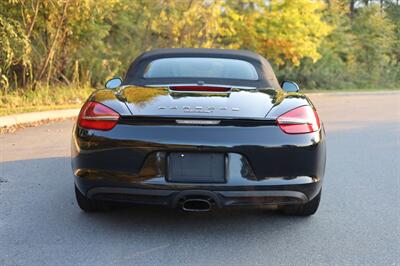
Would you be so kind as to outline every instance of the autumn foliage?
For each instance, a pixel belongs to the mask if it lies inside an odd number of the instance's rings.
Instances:
[[[397,86],[400,76],[398,64],[400,60],[399,7],[394,1],[300,0],[182,0],[171,1],[164,0],[1,0],[0,5],[0,86],[3,93],[19,88],[35,88],[38,84],[75,86],[83,84],[96,87],[107,79],[117,75],[123,76],[128,64],[141,52],[151,49],[165,47],[208,47],[256,50],[271,61],[280,78],[290,78],[309,88],[392,87]]]

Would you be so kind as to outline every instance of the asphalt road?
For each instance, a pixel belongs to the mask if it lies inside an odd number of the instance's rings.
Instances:
[[[309,265],[400,265],[400,92],[381,94],[358,94],[313,95],[313,99],[325,124],[328,138],[328,160],[321,206],[316,215],[308,218],[287,217],[259,208],[254,209],[236,208],[201,214],[188,214],[162,208],[148,207],[134,207],[109,213],[88,214],[81,212],[75,203],[69,156],[69,150],[72,121],[59,122],[35,128],[21,129],[14,133],[0,136],[0,265],[118,265],[122,264],[139,265],[257,265]]]

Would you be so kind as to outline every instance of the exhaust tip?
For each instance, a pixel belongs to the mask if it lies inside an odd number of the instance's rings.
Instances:
[[[210,210],[211,208],[211,202],[207,200],[203,199],[188,199],[184,201],[182,205],[182,210],[192,212],[205,212]]]

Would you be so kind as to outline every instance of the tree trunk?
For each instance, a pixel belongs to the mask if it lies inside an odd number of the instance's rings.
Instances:
[[[36,5],[34,9],[34,14],[30,22],[29,28],[28,26],[26,29],[26,36],[28,40],[29,41],[38,15],[40,0],[37,0]],[[25,87],[26,85],[26,80],[27,72],[26,67],[24,64],[22,67],[22,87]]]
[[[27,38],[29,39],[30,37],[35,24],[39,9],[40,1],[41,0],[37,0],[35,9],[34,10],[34,15],[31,22],[29,27],[27,31]]]
[[[60,32],[63,25],[63,21],[64,21],[66,15],[69,2],[68,0],[64,5],[64,6],[61,18],[59,23],[54,37],[52,41],[51,45],[49,49],[45,60],[42,66],[37,80],[41,80],[42,79],[44,75],[51,58],[54,51],[55,45],[57,41],[59,33]]]
[[[349,5],[349,14],[351,21],[354,19],[355,5],[355,0],[350,0]]]

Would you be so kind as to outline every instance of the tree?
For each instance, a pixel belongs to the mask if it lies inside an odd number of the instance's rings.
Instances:
[[[13,77],[16,79],[20,78],[15,73],[17,67],[20,66],[26,67],[31,65],[30,63],[29,56],[31,51],[30,47],[30,43],[22,27],[19,22],[12,19],[0,17],[0,84],[0,88],[8,89],[10,83],[9,79]]]
[[[391,20],[387,17],[385,13],[380,11],[379,5],[370,5],[369,6],[361,9],[356,16],[352,27],[356,40],[357,51],[356,56],[357,64],[360,71],[358,76],[365,81],[370,86],[381,86],[387,82],[383,77],[387,77],[390,67],[394,61],[393,47],[396,41],[395,27]]]
[[[223,12],[223,1],[199,1],[191,0],[189,1],[160,1],[160,5],[155,8],[159,10],[159,14],[155,20],[151,23],[151,28],[152,32],[155,37],[154,41],[157,47],[201,47],[206,48],[217,47],[224,37],[230,36],[231,32],[231,25],[224,19]]]
[[[255,51],[266,57],[274,64],[279,76],[299,81],[306,87],[319,88],[340,88],[370,86],[395,86],[398,82],[400,73],[398,66],[400,59],[400,10],[394,1],[336,0],[183,0],[176,1],[161,0],[4,0],[0,2],[0,86],[13,88],[22,87],[30,88],[37,84],[51,85],[56,84],[78,85],[85,83],[95,87],[114,75],[122,75],[132,60],[143,51],[165,47],[207,47],[245,49]]]
[[[331,30],[331,28],[326,22],[322,20],[322,12],[325,6],[322,2],[314,2],[306,0],[262,1],[246,1],[239,5],[229,2],[240,18],[235,24],[235,29],[239,35],[235,40],[240,46],[248,49],[255,50],[269,58],[279,65],[283,65],[286,62],[290,62],[298,66],[301,59],[307,57],[315,61],[320,58],[318,51],[318,47]],[[245,12],[241,13],[244,8]]]

